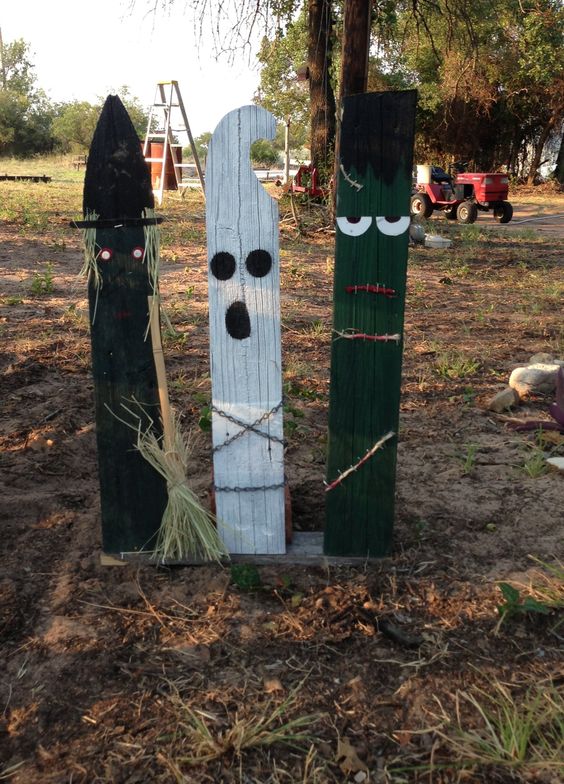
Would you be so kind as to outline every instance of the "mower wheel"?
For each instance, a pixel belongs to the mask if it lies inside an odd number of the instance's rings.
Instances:
[[[450,220],[456,220],[457,218],[457,210],[456,206],[455,206],[447,208],[444,212],[446,217],[446,218]]]
[[[456,215],[459,222],[465,224],[471,224],[476,221],[478,214],[478,209],[475,202],[467,201],[463,201],[458,206]]]
[[[498,203],[494,209],[494,217],[497,222],[502,223],[507,223],[511,221],[513,214],[513,209],[511,204],[507,201],[503,201]]]
[[[433,205],[429,196],[425,193],[416,193],[411,198],[411,215],[416,219],[429,218],[433,212]]]

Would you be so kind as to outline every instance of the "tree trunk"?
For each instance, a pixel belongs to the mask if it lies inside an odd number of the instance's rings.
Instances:
[[[534,152],[527,179],[527,185],[533,185],[538,169],[541,164],[542,154],[545,145],[547,141],[553,126],[552,119],[543,129],[539,138],[534,148]]]
[[[311,145],[311,162],[318,170],[322,180],[327,180],[333,158],[335,135],[335,99],[330,77],[333,24],[331,5],[331,0],[309,0],[308,5],[309,14],[308,23],[308,60],[309,66]]]
[[[368,62],[371,26],[371,12],[372,4],[371,0],[345,0],[344,9],[342,55],[340,92],[339,97],[341,102],[345,96],[366,92],[368,76]]]
[[[554,176],[560,185],[564,187],[564,132],[560,144],[559,152],[557,157],[556,166],[554,173]]]
[[[348,95],[364,93],[367,89],[372,4],[371,0],[344,0],[342,49],[340,83],[337,117],[334,181],[336,186],[339,157],[340,118],[343,99]],[[334,213],[336,192],[334,189],[332,207]]]

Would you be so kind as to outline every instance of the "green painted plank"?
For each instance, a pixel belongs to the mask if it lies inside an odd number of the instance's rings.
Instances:
[[[337,186],[337,219],[330,399],[324,551],[329,555],[356,556],[382,556],[389,552],[393,528],[396,461],[403,336],[411,179],[416,99],[416,91],[357,94],[344,99],[340,149],[340,169]],[[369,457],[376,444],[391,433],[395,434]],[[396,335],[399,339],[375,340],[370,338]]]

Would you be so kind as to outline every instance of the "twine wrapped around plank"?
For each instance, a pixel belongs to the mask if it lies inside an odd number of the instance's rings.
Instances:
[[[395,432],[391,431],[375,443],[358,462],[343,472],[334,480],[325,486],[325,492],[329,492],[339,485],[351,474],[355,472],[365,463],[390,439],[395,436]]]

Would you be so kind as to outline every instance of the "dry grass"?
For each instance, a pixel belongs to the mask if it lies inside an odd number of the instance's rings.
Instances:
[[[520,773],[536,775],[547,771],[564,774],[564,686],[550,680],[530,683],[523,692],[494,678],[489,691],[478,687],[456,692],[453,712],[447,711],[438,699],[440,711],[435,717],[442,726],[434,730],[450,754],[454,754],[457,765],[464,769],[488,766],[515,769]]]
[[[176,756],[174,763],[177,767],[184,764],[192,766],[204,764],[225,756],[239,757],[246,751],[256,748],[265,748],[281,745],[302,751],[310,746],[315,739],[310,729],[322,718],[319,714],[313,714],[287,718],[296,709],[303,681],[278,705],[270,699],[263,706],[253,701],[254,707],[241,713],[237,712],[225,722],[212,713],[191,707],[174,688],[171,698],[171,706],[177,718],[175,746],[189,749],[189,753]]]

